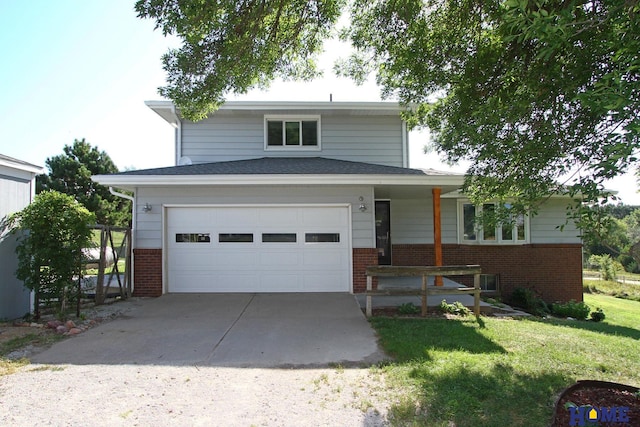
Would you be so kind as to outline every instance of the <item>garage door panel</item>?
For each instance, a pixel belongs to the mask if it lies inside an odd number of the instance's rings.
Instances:
[[[265,268],[273,267],[274,268],[290,267],[294,267],[300,264],[301,254],[294,252],[270,251],[268,252],[263,252],[258,256],[259,262],[259,266]]]
[[[255,250],[240,250],[236,249],[232,250],[217,249],[214,253],[214,257],[212,261],[212,265],[221,266],[225,269],[236,267],[241,271],[245,270],[247,266],[251,265],[255,260],[258,255]]]
[[[298,225],[300,221],[298,210],[294,210],[289,208],[271,208],[269,209],[263,209],[259,210],[259,220],[260,226],[264,228],[275,227],[284,227],[290,229],[292,225]]]
[[[168,292],[345,292],[350,290],[350,229],[348,209],[344,207],[273,206],[255,207],[184,207],[167,209],[166,239]],[[253,242],[219,242],[219,234],[251,233]],[[327,236],[316,236],[311,244],[305,238],[307,233],[327,233],[330,241],[325,241]],[[194,242],[194,237],[183,234],[208,235],[204,241]],[[180,241],[176,242],[176,234],[182,234]]]
[[[215,213],[210,210],[202,209],[195,210],[179,209],[171,209],[168,214],[168,220],[173,224],[184,224],[193,227],[206,226],[212,222]]]
[[[216,274],[214,280],[216,292],[261,292],[259,285],[259,275],[252,273],[236,273],[226,272],[224,273]]]
[[[238,225],[244,227],[254,227],[258,222],[259,214],[255,209],[239,208],[227,208],[216,210],[216,216],[215,220],[218,225]]]
[[[282,274],[284,273],[272,274],[266,273],[261,276],[261,287],[262,291],[271,292],[298,292],[302,290],[302,282],[299,274]]]
[[[343,254],[337,251],[317,251],[317,250],[310,253],[307,252],[303,253],[303,266],[322,266],[326,267],[335,266],[343,266],[342,258],[343,260]]]
[[[187,267],[206,266],[210,263],[211,259],[211,254],[205,252],[199,251],[175,251],[173,255],[174,259],[172,260],[172,264],[175,268],[179,269],[182,267]]]

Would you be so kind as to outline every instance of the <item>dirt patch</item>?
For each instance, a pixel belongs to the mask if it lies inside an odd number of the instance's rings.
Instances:
[[[48,333],[52,333],[51,331],[47,331],[41,324],[37,324],[33,326],[15,326],[11,323],[4,322],[0,322],[0,348],[8,342],[14,339],[19,339],[28,336],[32,335],[41,336]]]

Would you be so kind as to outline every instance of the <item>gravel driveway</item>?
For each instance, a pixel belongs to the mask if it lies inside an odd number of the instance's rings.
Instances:
[[[29,365],[20,372],[0,379],[0,426],[11,426],[265,426],[386,426],[386,409],[391,392],[385,385],[382,374],[364,369],[267,369],[194,367],[84,365]]]
[[[327,368],[259,368],[185,365],[162,366],[151,364],[32,364],[11,375],[0,378],[0,426],[212,426],[387,426],[387,407],[397,399],[395,391],[386,385],[383,374],[377,369],[331,367]],[[107,318],[130,315],[136,308],[135,302],[127,302],[99,308]],[[101,325],[85,333],[98,333]]]

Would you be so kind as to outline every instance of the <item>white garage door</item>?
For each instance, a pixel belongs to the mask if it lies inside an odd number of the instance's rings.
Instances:
[[[167,208],[166,248],[169,292],[343,292],[350,291],[351,238],[349,209],[345,207],[289,207],[258,206],[254,207],[173,207]]]

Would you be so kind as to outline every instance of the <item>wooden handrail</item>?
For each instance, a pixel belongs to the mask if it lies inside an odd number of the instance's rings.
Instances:
[[[372,314],[371,296],[387,296],[418,295],[422,297],[422,308],[421,312],[422,316],[426,316],[427,312],[427,299],[428,295],[448,294],[474,294],[474,315],[479,316],[480,312],[479,308],[480,304],[480,281],[481,267],[478,265],[457,265],[455,266],[371,266],[366,268],[367,281],[366,302],[366,314],[369,318]],[[422,277],[422,290],[392,289],[373,291],[373,277]],[[429,276],[458,276],[462,275],[474,275],[474,288],[450,288],[436,287],[429,289],[427,286]]]
[[[402,277],[417,277],[427,275],[427,276],[472,275],[481,273],[481,267],[478,265],[457,265],[453,266],[371,266],[366,268],[366,276],[383,276],[387,277],[391,276]]]

